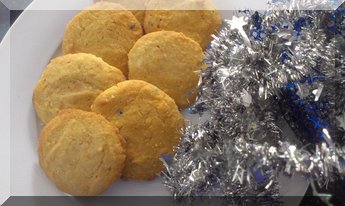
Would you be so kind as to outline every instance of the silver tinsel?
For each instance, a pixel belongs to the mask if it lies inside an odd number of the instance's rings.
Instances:
[[[313,149],[298,146],[290,142],[286,135],[277,125],[281,115],[277,99],[281,98],[281,88],[292,82],[299,82],[307,77],[322,74],[325,80],[319,82],[324,89],[312,95],[318,96],[330,91],[335,85],[343,90],[338,94],[334,94],[329,101],[334,105],[338,102],[344,102],[344,49],[340,46],[344,41],[343,37],[337,37],[330,35],[324,27],[327,22],[328,11],[317,12],[309,11],[286,11],[269,11],[262,15],[258,13],[252,13],[236,17],[232,20],[224,22],[224,28],[215,36],[210,48],[206,52],[206,63],[209,67],[202,71],[200,86],[200,98],[190,110],[201,115],[209,115],[208,121],[201,123],[188,125],[184,133],[182,141],[173,158],[165,163],[166,168],[162,175],[164,183],[171,192],[176,196],[279,196],[279,186],[276,178],[280,172],[290,176],[297,173],[316,180],[320,185],[345,176],[345,146],[334,143],[330,135],[328,140],[313,145]],[[341,115],[344,111],[344,104],[334,107],[332,115]],[[326,128],[324,132],[327,137],[328,132]]]

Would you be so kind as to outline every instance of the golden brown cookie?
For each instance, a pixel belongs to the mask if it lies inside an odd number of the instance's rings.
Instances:
[[[108,2],[117,3],[121,5],[133,13],[137,20],[143,25],[144,20],[145,16],[145,1],[147,0],[105,0]],[[97,0],[97,2],[102,1],[104,0]]]
[[[143,32],[140,24],[132,13],[124,9],[121,5],[108,2],[98,2],[88,9],[81,12],[70,21],[66,29],[64,38],[62,48],[64,54],[81,52],[90,53],[102,58],[107,63],[120,69],[124,74],[126,76],[128,72],[128,68],[127,64],[128,60],[127,55],[129,51],[137,40],[141,37]]]
[[[147,3],[148,11],[146,11],[143,27],[144,27],[145,33],[149,33],[157,31],[165,30],[181,32],[193,39],[200,44],[203,49],[206,49],[210,43],[212,39],[211,35],[216,33],[221,28],[221,17],[218,11],[214,10],[214,7],[207,1],[197,1],[193,0],[185,1],[176,1],[152,0]]]
[[[95,113],[72,109],[62,111],[45,126],[41,133],[39,143],[39,161],[41,166],[50,180],[62,191],[77,196],[93,196],[98,195],[108,189],[121,175],[125,159],[125,143],[117,128],[102,116]]]
[[[92,111],[101,114],[117,127],[127,143],[125,167],[122,173],[123,179],[133,179],[146,180],[154,178],[163,168],[162,162],[159,160],[160,154],[173,154],[173,147],[177,145],[181,136],[181,129],[183,126],[183,120],[174,101],[166,94],[156,87],[146,82],[138,80],[128,80],[120,83],[106,90],[98,96],[92,106]]]
[[[135,16],[137,20],[142,24],[140,25],[143,25],[145,17],[145,11],[143,10],[131,10],[131,11]]]
[[[148,34],[139,39],[129,53],[129,79],[138,79],[146,81],[158,87],[174,99],[177,105],[182,108],[185,108],[195,101],[197,90],[197,86],[200,74],[200,70],[203,66],[203,52],[198,43],[184,35],[184,34],[171,31],[161,31]]]
[[[126,79],[120,70],[104,62],[102,59],[90,54],[79,53],[77,54],[70,54],[53,59],[43,72],[34,91],[33,102],[37,113],[42,122],[46,123],[54,117],[61,109],[72,108],[80,109],[90,111],[90,107],[95,98],[106,89]]]

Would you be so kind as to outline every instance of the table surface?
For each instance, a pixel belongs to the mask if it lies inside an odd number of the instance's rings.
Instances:
[[[4,3],[2,3],[2,0],[0,0],[0,43],[1,41],[7,32],[10,27],[13,23],[18,17],[22,12],[22,10],[11,10],[4,5]],[[11,4],[14,5],[15,5],[16,8],[25,8],[29,5],[32,0],[24,0],[26,1],[20,0],[11,0]]]

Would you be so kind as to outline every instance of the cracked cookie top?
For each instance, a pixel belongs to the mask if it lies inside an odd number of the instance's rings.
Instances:
[[[192,104],[195,101],[197,93],[197,86],[200,76],[200,70],[204,67],[203,62],[204,57],[202,49],[197,42],[181,33],[172,31],[158,31],[146,35],[139,39],[129,53],[129,79],[136,79],[143,80],[152,84],[163,90],[167,94],[174,99],[177,105],[182,108],[186,108]]]
[[[64,54],[81,52],[86,53],[90,53],[102,58],[107,63],[118,68],[127,76],[128,70],[127,62],[128,60],[127,55],[134,44],[143,34],[141,25],[134,15],[119,4],[107,2],[98,2],[87,9],[82,11],[71,20],[67,26],[63,40],[62,49]]]
[[[107,189],[120,177],[122,169],[124,165],[125,155],[124,149],[125,143],[117,128],[106,120],[103,116],[90,112],[73,109],[68,109],[62,111],[45,126],[41,133],[39,143],[39,162],[46,174],[55,184],[61,191],[78,196],[98,195]]]
[[[79,53],[77,54],[70,54],[58,57],[52,60],[43,72],[34,91],[33,102],[37,113],[42,122],[46,123],[59,113],[59,111],[63,109],[79,109],[87,111],[90,111],[90,107],[95,98],[106,89],[126,79],[120,70],[104,62],[102,59],[90,54]]]
[[[181,130],[184,125],[183,120],[175,103],[170,97],[157,87],[141,80],[128,80],[120,83],[106,90],[97,97],[91,107],[91,110],[102,115],[117,127],[127,143],[125,167],[122,176],[126,179],[140,179],[144,180],[153,178],[161,171],[163,167],[162,163],[159,159],[161,154],[173,154],[173,149],[179,142],[181,135]]]

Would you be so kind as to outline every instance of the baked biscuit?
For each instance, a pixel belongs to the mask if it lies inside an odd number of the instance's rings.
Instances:
[[[139,22],[140,22],[141,25],[143,25],[145,17],[145,10],[131,10],[131,11]]]
[[[41,166],[50,180],[62,191],[77,196],[93,196],[98,195],[108,189],[120,176],[124,165],[125,155],[125,142],[117,128],[102,116],[95,113],[72,109],[62,111],[45,126],[41,133],[39,143],[39,161]]]
[[[94,112],[101,114],[117,127],[127,143],[125,166],[121,176],[125,179],[131,179],[146,180],[154,178],[163,168],[162,162],[159,159],[162,154],[173,154],[173,147],[177,145],[181,136],[181,129],[183,126],[183,121],[176,105],[172,99],[162,91],[156,87],[146,82],[138,80],[128,80],[120,83],[108,89],[99,95],[91,107]]]
[[[97,96],[106,89],[126,79],[120,70],[104,62],[102,59],[90,54],[79,53],[77,54],[70,54],[53,59],[43,72],[39,81],[34,91],[33,102],[37,113],[42,122],[46,123],[54,117],[61,109],[74,108],[89,111],[92,103]]]
[[[216,33],[221,28],[221,17],[218,11],[214,10],[214,7],[207,1],[197,1],[193,0],[185,1],[186,0],[180,1],[151,0],[147,3],[148,11],[146,11],[143,27],[144,27],[145,33],[149,33],[157,31],[165,30],[181,32],[193,39],[200,44],[203,49],[206,49],[210,43],[212,39],[211,35]]]
[[[198,43],[184,35],[184,34],[171,31],[160,31],[148,34],[139,39],[129,53],[129,79],[137,79],[146,81],[156,86],[162,90],[175,100],[176,104],[181,108],[185,108],[195,101],[197,90],[197,86],[200,74],[200,70],[203,66],[203,52]]]
[[[140,24],[132,13],[124,9],[121,5],[108,2],[98,2],[88,9],[81,12],[70,21],[66,29],[62,47],[63,54],[84,52],[85,53],[90,53],[102,58],[107,63],[118,68],[127,76],[128,70],[127,64],[128,60],[127,54],[137,40],[141,37],[143,32]]]
[[[117,3],[121,5],[134,14],[134,15],[138,21],[142,24],[143,24],[145,16],[145,1],[147,0],[105,0],[108,2]],[[101,1],[103,0],[97,0],[97,2]]]

